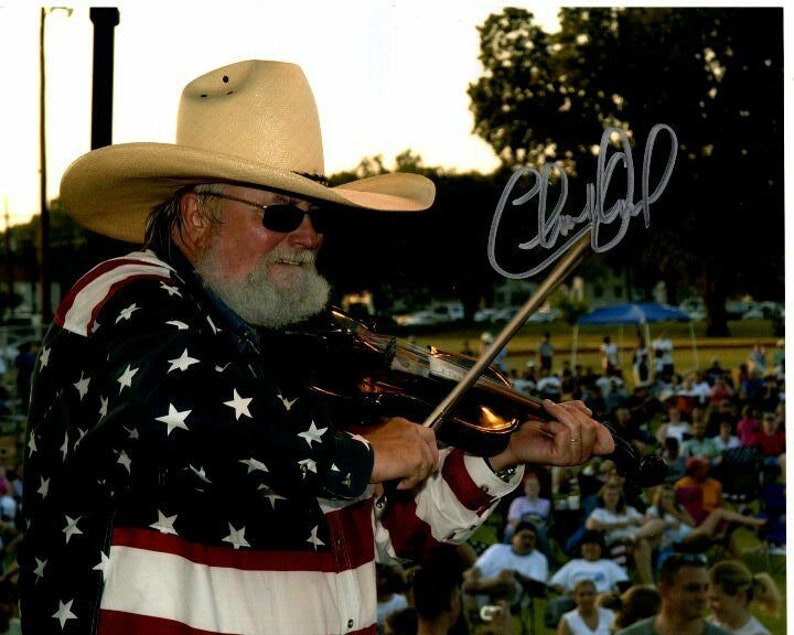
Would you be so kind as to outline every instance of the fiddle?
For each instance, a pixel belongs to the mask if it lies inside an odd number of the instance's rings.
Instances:
[[[415,421],[425,420],[433,409],[470,370],[479,361],[475,358],[423,347],[372,330],[340,310],[333,309],[327,314],[328,322],[321,326],[315,324],[310,330],[292,331],[288,335],[291,342],[301,349],[300,358],[312,358],[314,373],[312,390],[334,409],[341,420],[352,421],[363,426],[374,424],[382,418],[400,416]],[[511,434],[528,419],[547,421],[554,419],[543,408],[541,399],[516,391],[507,378],[489,366],[445,415],[442,425],[435,426],[436,436],[441,444],[461,449],[468,453],[485,457],[497,454],[506,448]],[[626,478],[627,487],[639,494],[639,489],[659,484],[666,474],[665,464],[657,454],[640,457],[629,442],[619,436],[611,425],[605,423],[615,442],[615,451],[607,457],[614,461],[620,474]]]

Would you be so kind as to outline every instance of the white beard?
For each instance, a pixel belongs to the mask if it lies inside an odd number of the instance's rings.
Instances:
[[[321,311],[329,300],[330,284],[317,272],[314,263],[316,254],[307,250],[296,252],[285,247],[282,243],[264,256],[252,271],[241,280],[231,280],[214,255],[211,247],[195,260],[194,266],[214,292],[245,321],[252,325],[274,329],[300,321]],[[301,265],[288,265],[290,270],[274,275],[269,268],[281,259],[292,262],[299,261]]]

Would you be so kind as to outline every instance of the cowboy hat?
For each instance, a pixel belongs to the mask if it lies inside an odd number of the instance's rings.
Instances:
[[[175,144],[146,142],[111,145],[90,152],[75,160],[67,169],[61,181],[61,196],[66,212],[86,228],[113,238],[139,243],[144,239],[146,220],[153,207],[167,201],[182,187],[203,183],[226,182],[253,185],[340,205],[385,211],[421,211],[432,205],[436,189],[431,181],[417,174],[393,173],[366,178],[334,187],[323,184],[324,163],[319,119],[312,91],[301,68],[291,63],[250,60],[221,67],[190,82],[183,90],[178,112]]]

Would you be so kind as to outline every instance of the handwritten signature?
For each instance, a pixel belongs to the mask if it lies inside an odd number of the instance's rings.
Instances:
[[[675,163],[678,144],[675,132],[667,124],[656,124],[650,131],[644,152],[640,185],[640,200],[634,203],[635,189],[634,161],[627,134],[621,129],[612,127],[605,130],[600,143],[595,181],[586,185],[586,204],[577,216],[566,215],[562,211],[568,196],[568,179],[565,171],[559,163],[545,163],[540,170],[533,167],[520,167],[511,177],[502,193],[493,217],[488,242],[488,258],[493,269],[505,277],[516,279],[528,278],[542,271],[563,255],[569,247],[588,231],[591,231],[591,248],[598,253],[606,252],[622,240],[628,230],[631,219],[642,213],[646,229],[650,224],[650,206],[658,200],[668,183]],[[537,211],[537,235],[516,245],[521,250],[531,250],[537,247],[553,251],[539,264],[525,271],[516,273],[506,270],[497,262],[496,251],[499,229],[507,204],[517,207],[535,203]],[[662,176],[651,193],[650,172],[653,152],[660,132],[669,136],[669,152]],[[613,176],[621,164],[625,171],[625,196],[606,209],[606,204]],[[560,182],[560,195],[548,214],[549,184],[553,169],[558,173]],[[534,185],[524,194],[509,200],[516,185],[526,174],[534,177]],[[620,150],[615,150],[607,160],[611,146],[610,141],[615,134],[619,137]],[[621,223],[612,237],[604,237],[606,228],[616,222]],[[556,245],[561,236],[570,238],[561,245]]]

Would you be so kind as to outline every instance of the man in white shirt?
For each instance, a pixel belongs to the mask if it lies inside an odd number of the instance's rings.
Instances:
[[[522,583],[532,580],[545,584],[548,578],[548,561],[545,555],[535,549],[537,534],[534,525],[527,521],[522,521],[517,526],[509,545],[497,543],[489,546],[477,560],[474,566],[465,572],[463,589],[467,594],[476,596],[479,604],[487,602],[494,603],[500,600],[505,600],[512,604],[519,601],[522,593]]]

